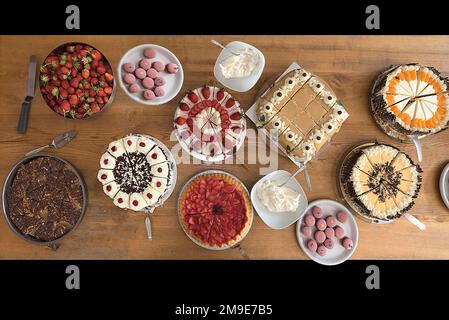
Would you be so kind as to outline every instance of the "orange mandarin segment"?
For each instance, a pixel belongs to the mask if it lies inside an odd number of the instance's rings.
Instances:
[[[387,101],[388,105],[391,105],[395,103],[394,97],[392,95],[388,95],[390,96],[387,96]]]
[[[401,113],[397,107],[396,105],[391,107],[390,106],[391,111],[396,115],[399,115]]]
[[[405,123],[409,125],[411,121],[409,116],[407,116],[409,115],[405,113],[401,113],[399,116],[402,120]]]

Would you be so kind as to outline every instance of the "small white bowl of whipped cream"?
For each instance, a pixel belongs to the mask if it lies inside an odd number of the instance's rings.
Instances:
[[[277,229],[282,229],[287,227],[299,220],[304,213],[308,205],[307,197],[301,186],[295,178],[291,179],[284,185],[282,185],[292,174],[283,170],[278,170],[267,175],[258,181],[253,187],[251,191],[251,200],[256,211],[261,218],[270,228]]]
[[[232,90],[239,92],[245,92],[251,89],[258,81],[263,71],[265,64],[265,58],[261,51],[249,44],[238,41],[234,41],[227,44],[226,48],[230,50],[223,49],[217,59],[214,68],[214,76],[222,85]]]

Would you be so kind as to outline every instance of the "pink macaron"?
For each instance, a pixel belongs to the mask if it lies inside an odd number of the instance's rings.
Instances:
[[[312,215],[317,219],[318,219],[323,217],[323,212],[321,208],[316,206],[312,208]]]
[[[151,68],[147,70],[147,76],[153,79],[157,78],[159,76],[159,72],[155,69],[153,68]]]
[[[143,93],[143,95],[144,99],[148,100],[152,100],[156,98],[156,97],[155,93],[151,90],[145,90]]]
[[[342,211],[341,211],[336,214],[336,216],[338,221],[342,223],[346,223],[346,222],[348,219],[348,214],[346,212]]]
[[[346,237],[342,240],[342,244],[343,246],[346,250],[350,250],[352,249],[354,245],[352,239],[351,239],[347,237]]]
[[[304,222],[307,226],[311,226],[315,225],[315,221],[316,222],[314,217],[313,216],[308,214],[304,218]]]
[[[145,70],[142,68],[137,68],[134,73],[137,78],[139,79],[143,79],[145,78],[147,74],[146,75],[146,70]]]
[[[127,73],[126,75],[125,73],[124,79],[123,77],[125,83],[128,84],[133,84],[136,80],[135,76],[131,73]]]
[[[157,54],[156,50],[152,48],[148,48],[144,50],[144,56],[148,58],[155,58]]]
[[[156,87],[154,90],[155,95],[158,97],[164,96],[165,95],[165,91],[163,87],[159,86],[160,87]]]
[[[327,227],[324,231],[325,234],[328,239],[329,237],[329,239],[335,236],[335,232],[333,228]]]
[[[336,226],[337,224],[337,220],[335,216],[331,215],[326,217],[326,222],[327,226],[331,227],[332,228]]]
[[[324,242],[324,246],[328,249],[333,249],[334,247],[334,241],[331,239],[326,239]]]
[[[338,239],[342,239],[345,235],[344,229],[342,227],[338,226],[337,225],[334,229],[335,235]]]
[[[154,80],[154,84],[157,86],[161,86],[165,85],[166,82],[164,78],[162,77],[156,77]]]
[[[317,231],[316,231],[314,235],[314,239],[315,239],[317,243],[321,244],[322,243],[326,240],[326,236],[324,232],[319,230]]]
[[[135,83],[133,84],[131,84],[128,89],[130,91],[128,92],[134,93],[138,92],[140,89],[139,85]]]
[[[153,68],[157,70],[159,72],[163,71],[165,69],[165,65],[161,62],[159,61],[155,61],[154,63],[153,61],[152,68]]]
[[[152,89],[154,87],[155,83],[153,79],[148,77],[147,77],[143,79],[142,82],[143,87],[147,89]]]
[[[151,62],[147,59],[141,59],[139,63],[139,66],[145,70],[147,70],[151,68]]]
[[[170,63],[166,65],[166,68],[167,72],[171,73],[174,74],[172,73],[177,73],[179,70],[179,66],[177,64],[173,63]]]
[[[323,245],[319,245],[321,246],[318,246],[317,251],[318,255],[323,256],[325,256],[327,252],[327,248]]]
[[[317,229],[321,231],[324,231],[325,230],[327,226],[326,221],[322,218],[321,218],[317,220],[315,226],[316,224]]]
[[[315,240],[311,239],[307,242],[307,248],[313,252],[316,252],[318,246]]]
[[[312,232],[312,228],[309,226],[302,226],[301,228],[301,232],[304,236],[309,237],[311,236]]]
[[[130,62],[126,62],[128,63],[123,64],[123,68],[125,72],[131,73],[135,71],[135,65]]]

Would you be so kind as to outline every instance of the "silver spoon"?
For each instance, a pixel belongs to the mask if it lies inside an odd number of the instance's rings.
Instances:
[[[33,150],[25,154],[25,156],[28,156],[39,152],[47,148],[51,147],[56,148],[60,148],[64,146],[73,139],[76,135],[76,131],[72,130],[68,132],[66,132],[55,137],[51,143]]]
[[[241,53],[237,53],[230,49],[224,46],[224,45],[217,41],[212,39],[211,42],[216,45],[220,47],[225,50],[229,51],[231,53],[236,56],[239,56],[240,54]]]
[[[277,186],[280,187],[281,187],[288,183],[288,182],[300,172],[303,170],[303,167],[300,167],[295,173],[291,175],[282,183]]]

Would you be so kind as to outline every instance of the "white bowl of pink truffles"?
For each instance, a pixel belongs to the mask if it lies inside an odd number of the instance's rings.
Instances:
[[[118,74],[121,88],[125,91],[127,95],[137,102],[147,105],[158,105],[163,104],[173,99],[179,92],[183,84],[184,79],[182,66],[177,57],[169,50],[158,45],[150,44],[144,44],[134,47],[127,51],[121,59],[118,68]]]

